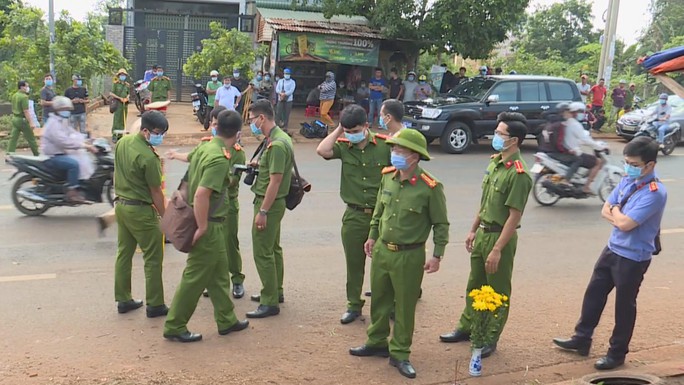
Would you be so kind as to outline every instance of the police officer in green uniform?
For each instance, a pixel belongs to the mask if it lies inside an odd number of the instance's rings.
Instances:
[[[193,208],[198,227],[193,240],[193,245],[187,259],[187,264],[173,300],[164,328],[164,338],[175,341],[186,342],[194,342],[202,339],[201,334],[188,332],[187,324],[193,313],[204,288],[209,290],[219,334],[223,335],[247,329],[249,321],[239,321],[235,316],[234,307],[229,294],[229,276],[224,225],[228,214],[228,207],[224,204],[228,186],[231,182],[230,149],[237,141],[237,134],[243,126],[239,114],[233,111],[222,111],[218,116],[217,135],[209,142],[194,149],[188,156],[190,163],[188,174],[188,202]]]
[[[283,253],[280,243],[280,226],[286,207],[285,198],[288,194],[291,180],[294,154],[291,138],[275,124],[273,107],[268,100],[260,100],[251,105],[249,112],[249,121],[252,134],[265,136],[263,150],[259,158],[251,163],[258,167],[258,175],[251,188],[255,195],[254,204],[254,221],[252,229],[252,241],[255,264],[262,284],[261,295],[252,295],[251,300],[261,303],[256,310],[247,313],[247,318],[263,318],[279,314],[280,309],[278,304],[284,302],[283,289]]]
[[[157,102],[166,101],[171,99],[171,92],[173,88],[171,81],[168,77],[164,76],[164,72],[162,67],[157,67],[156,76],[149,82],[148,89],[151,93],[151,102]]]
[[[160,146],[164,135],[168,129],[168,120],[159,111],[148,111],[142,115],[140,130],[137,134],[123,136],[118,142],[115,148],[115,166],[114,185],[117,198],[115,209],[116,219],[118,226],[118,245],[115,269],[115,298],[118,303],[118,313],[126,313],[141,307],[144,303],[131,297],[131,280],[132,258],[138,245],[142,248],[146,285],[147,316],[151,318],[166,315],[169,310],[164,302],[164,295],[162,277],[163,249],[163,239],[159,224],[159,217],[165,214],[165,199],[162,189],[162,178],[161,161],[153,146]]]
[[[245,277],[242,271],[242,259],[239,246],[238,233],[239,211],[239,203],[238,199],[240,175],[230,174],[230,182],[226,196],[226,204],[228,209],[228,213],[224,227],[225,233],[226,250],[229,263],[229,269],[233,286],[233,297],[237,299],[244,297],[244,286],[243,284]],[[233,165],[244,165],[246,161],[245,152],[239,144],[235,143],[229,149],[229,153],[230,169],[233,170]],[[218,118],[219,113],[227,109],[222,106],[218,106],[212,110],[210,115],[212,136],[202,138],[198,147],[209,142],[215,137],[217,132]],[[168,159],[174,159],[189,163],[189,154],[184,153],[180,153],[175,150],[170,150],[165,154]],[[208,297],[208,290],[203,294]]]
[[[39,154],[37,143],[33,132],[36,128],[29,110],[29,99],[28,94],[30,90],[29,84],[25,81],[18,81],[18,91],[11,97],[12,115],[12,129],[9,142],[7,149],[7,154],[10,155],[15,152],[17,143],[20,133],[24,136],[28,143],[34,156],[38,156]]]
[[[429,160],[426,138],[416,130],[403,129],[386,142],[393,146],[391,157],[392,167],[384,168],[368,238],[364,246],[366,254],[371,258],[371,324],[367,330],[368,338],[363,346],[350,349],[350,354],[356,356],[373,356],[390,357],[389,363],[397,368],[402,375],[409,378],[416,378],[416,372],[409,360],[415,321],[415,312],[424,272],[431,273],[438,272],[448,239],[449,225],[447,214],[446,201],[442,184],[417,165],[420,160]],[[434,249],[432,257],[426,262],[426,242],[431,229],[433,232]],[[396,313],[393,336],[388,345],[387,338],[390,333],[390,313],[394,308]]]
[[[340,158],[342,165],[340,187],[340,196],[347,206],[342,221],[341,235],[346,259],[347,273],[346,291],[347,295],[347,310],[340,320],[342,324],[348,324],[358,318],[365,303],[361,296],[364,277],[366,256],[363,247],[370,230],[370,223],[382,177],[381,170],[390,165],[390,147],[385,141],[389,137],[369,132],[366,112],[360,105],[349,105],[342,110],[340,117],[340,125],[320,143],[316,153],[327,160]]]
[[[471,270],[465,293],[485,285],[490,285],[496,292],[511,297],[511,282],[516,248],[518,239],[517,232],[533,183],[519,149],[527,133],[527,123],[525,117],[519,113],[503,112],[498,117],[498,123],[492,145],[499,154],[494,154],[483,178],[481,204],[465,243],[467,250],[470,254]],[[472,299],[466,295],[466,305],[455,331],[440,336],[440,340],[447,343],[469,341],[471,322],[473,316]],[[497,340],[503,330],[508,314],[507,308],[496,332]],[[496,349],[496,342],[483,350],[482,357],[489,357]]]
[[[121,138],[125,129],[127,119],[128,111],[129,97],[131,85],[128,81],[128,74],[126,70],[122,68],[117,73],[113,81],[112,91],[111,91],[110,96],[120,102],[118,109],[114,112],[112,128],[112,138],[115,143]]]

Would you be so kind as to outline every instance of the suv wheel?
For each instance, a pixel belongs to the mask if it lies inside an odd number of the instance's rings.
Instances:
[[[465,152],[472,142],[472,134],[469,126],[462,122],[451,122],[446,128],[440,139],[440,143],[443,150],[448,153],[455,154],[459,154]]]

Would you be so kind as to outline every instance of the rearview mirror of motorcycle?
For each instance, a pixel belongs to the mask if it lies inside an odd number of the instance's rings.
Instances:
[[[498,103],[499,101],[499,95],[490,95],[487,99],[487,103]]]

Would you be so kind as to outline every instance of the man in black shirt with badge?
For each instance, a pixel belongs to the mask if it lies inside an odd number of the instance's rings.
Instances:
[[[402,100],[404,93],[404,88],[403,84],[402,79],[398,77],[398,73],[397,68],[392,68],[390,72],[390,78],[388,83],[389,87],[389,99]]]
[[[64,97],[65,96],[73,101],[74,108],[71,114],[70,121],[73,128],[84,134],[86,133],[86,106],[89,101],[88,97],[89,97],[87,89],[82,86],[82,80],[80,75],[73,75],[72,77],[73,85],[65,91]]]

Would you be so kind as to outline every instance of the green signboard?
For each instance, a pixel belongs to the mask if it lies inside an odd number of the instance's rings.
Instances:
[[[366,66],[377,66],[380,46],[380,40],[344,36],[307,33],[279,33],[278,53],[279,61],[313,61]]]

